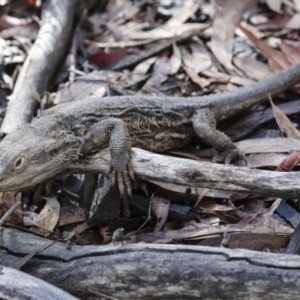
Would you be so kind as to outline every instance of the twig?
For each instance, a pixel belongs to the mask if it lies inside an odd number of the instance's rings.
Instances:
[[[98,292],[88,289],[84,290],[79,290],[82,292],[89,292],[89,293],[103,297],[107,299],[114,300],[119,300],[119,299],[106,295],[102,293]]]
[[[0,220],[0,226],[2,226],[7,218],[18,208],[21,203],[21,201],[16,202],[13,206],[12,205],[9,209],[2,217]]]
[[[19,270],[29,261],[32,257],[48,248],[53,245],[53,244],[57,242],[55,241],[52,242],[40,248],[39,249],[28,254],[12,266],[12,268]]]

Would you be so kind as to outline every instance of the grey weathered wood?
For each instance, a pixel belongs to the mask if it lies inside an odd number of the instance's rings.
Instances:
[[[19,299],[42,300],[74,300],[79,299],[72,296],[60,289],[42,280],[32,276],[20,271],[8,267],[0,266],[0,298],[4,300]]]
[[[203,187],[240,192],[285,198],[298,197],[300,193],[300,172],[283,172],[265,171],[243,167],[237,167],[233,165],[226,165],[179,158],[156,154],[143,150],[134,148],[132,151],[134,171],[139,178],[147,180],[153,180],[172,183],[194,187]],[[105,149],[98,153],[75,162],[67,172],[76,173],[101,172],[105,172],[108,166],[110,158],[108,151]]]
[[[40,29],[36,40],[28,55],[19,75],[8,105],[7,111],[1,128],[1,132],[8,133],[19,126],[31,121],[32,117],[36,112],[38,105],[35,95],[44,93],[47,89],[49,83],[64,53],[66,45],[68,41],[73,21],[73,17],[76,6],[76,0],[47,0],[42,7],[42,25]]]
[[[33,259],[21,270],[42,279],[82,299],[98,299],[90,294],[79,294],[79,290],[88,289],[121,299],[297,299],[300,292],[300,287],[298,283],[300,279],[300,256],[258,252],[239,249],[235,250],[198,246],[144,244],[146,243],[124,245],[120,243],[106,246],[74,246],[68,251],[63,243],[56,243]],[[0,228],[0,258],[1,264],[5,266],[12,265],[22,256],[50,242],[48,240],[25,233],[5,228]]]

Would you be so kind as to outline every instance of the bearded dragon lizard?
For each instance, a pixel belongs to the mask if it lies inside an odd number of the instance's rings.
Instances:
[[[0,144],[0,191],[15,190],[22,190],[36,185],[63,172],[73,162],[83,156],[96,152],[104,147],[109,146],[111,158],[111,166],[107,172],[110,176],[113,184],[117,183],[121,194],[132,195],[130,179],[134,179],[134,173],[131,161],[131,147],[137,147],[156,152],[161,152],[176,148],[182,147],[190,142],[194,134],[215,148],[217,154],[212,161],[223,161],[227,164],[242,156],[230,139],[223,133],[216,129],[217,122],[224,120],[249,109],[254,105],[266,100],[268,96],[278,94],[300,82],[300,62],[257,83],[231,91],[209,96],[195,97],[168,97],[139,95],[133,96],[93,97],[71,103],[62,104],[45,111],[30,123],[8,134]]]

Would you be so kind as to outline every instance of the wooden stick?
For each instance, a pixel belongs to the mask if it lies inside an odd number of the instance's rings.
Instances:
[[[295,198],[299,196],[300,192],[300,173],[296,172],[287,172],[289,173],[270,171],[265,171],[243,167],[237,167],[233,165],[227,165],[198,161],[187,159],[172,157],[165,155],[155,154],[141,149],[133,148],[132,153],[134,170],[137,176],[142,179],[159,181],[194,187],[205,187],[209,188],[269,196],[288,198]],[[65,172],[73,173],[105,172],[111,159],[106,148],[100,152],[92,156],[81,159],[73,164],[71,168]]]

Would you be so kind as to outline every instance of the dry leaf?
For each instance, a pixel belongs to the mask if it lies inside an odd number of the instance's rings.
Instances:
[[[233,233],[242,233],[265,234],[269,234],[284,235],[289,237],[294,231],[292,228],[283,225],[275,227],[267,225],[265,226],[243,225],[239,224],[230,224],[232,225],[227,225],[211,226],[203,225],[202,228],[196,229],[181,230],[165,231],[161,231],[154,233],[147,233],[143,234],[133,235],[129,237],[128,242],[140,242],[157,243],[162,241],[167,242],[171,242],[175,240],[179,241],[188,240],[200,240],[205,238],[212,237],[222,234],[225,232],[232,234]]]
[[[216,16],[213,23],[213,34],[211,38],[211,49],[214,54],[219,61],[227,70],[232,71],[236,74],[242,75],[242,72],[237,69],[231,62],[232,58],[233,40],[234,35],[235,27],[233,20],[238,20],[241,18],[245,11],[256,5],[257,1],[255,0],[246,0],[242,1],[238,0],[229,0],[224,2],[224,4],[222,8]],[[226,26],[223,25],[226,24]]]
[[[182,54],[183,60],[185,66],[191,69],[196,73],[200,73],[205,70],[211,67],[212,65],[212,60],[207,50],[202,41],[198,39],[194,39],[191,43],[187,45],[190,50],[189,52],[186,47],[181,47]]]
[[[75,223],[80,222],[86,221],[85,213],[83,208],[79,207],[71,207],[67,212],[61,215],[60,216],[58,223],[58,226],[62,226]]]
[[[49,233],[53,231],[58,222],[59,217],[60,213],[60,205],[58,201],[55,198],[51,197],[43,197],[42,199],[46,200],[46,204],[42,210],[37,216],[35,220],[35,224],[38,228],[38,230],[40,229],[48,231]]]
[[[239,209],[240,208],[235,207],[231,207],[223,205],[220,205],[215,202],[214,199],[202,199],[199,204],[198,208],[202,209],[206,211],[212,212],[223,211],[231,211]]]
[[[276,12],[281,13],[281,8],[282,0],[266,0],[266,2],[270,9]]]
[[[262,226],[267,225],[267,221],[268,223],[271,216],[272,216],[282,200],[283,199],[278,199],[274,201],[274,203],[269,208],[260,213],[256,215],[254,219],[251,220],[250,224],[255,225]]]
[[[291,170],[300,163],[300,151],[297,151],[292,153],[281,162],[276,169],[276,171],[289,171]]]
[[[107,83],[115,83],[119,79],[122,74],[120,72],[110,71],[94,71],[79,77],[71,84],[61,84],[55,98],[55,104],[59,104],[78,100],[82,100],[90,96],[100,96],[98,97],[104,96],[107,89]],[[99,93],[100,88],[101,90],[101,95]],[[99,94],[96,94],[97,90]]]
[[[77,234],[79,234],[90,228],[91,226],[89,225],[85,222],[77,226],[71,231],[64,231],[63,234],[63,240],[65,241],[71,239],[73,237]]]
[[[300,56],[299,49],[296,47],[288,43],[284,40],[281,40],[281,42],[279,45],[279,46],[282,51],[286,56],[286,57],[291,64],[295,64],[299,62],[300,60]],[[298,20],[300,20],[300,13],[298,16]],[[298,28],[300,27],[300,23],[298,27]]]
[[[296,127],[295,126],[283,112],[273,103],[272,99],[270,99],[270,102],[273,110],[274,116],[278,125],[281,130],[283,130],[288,138],[300,139],[300,133]]]
[[[287,154],[275,153],[264,153],[260,154],[252,154],[247,156],[247,167],[251,168],[268,167],[277,167],[282,161],[288,157],[288,155]]]
[[[199,32],[204,29],[208,27],[208,24],[196,23],[184,23],[186,24],[182,24],[179,28],[159,27],[155,29],[147,31],[137,31],[127,32],[127,38],[129,39],[144,40],[144,39],[148,40],[152,40],[169,39],[184,35],[186,33],[192,30],[194,31],[194,30]]]
[[[152,206],[151,204],[152,212],[155,216],[157,218],[157,222],[154,229],[154,232],[156,232],[160,231],[166,221],[168,217],[170,202],[169,200],[162,198],[154,196],[151,200]]]
[[[250,31],[235,21],[235,25],[244,32],[247,36],[256,46],[267,59],[270,66],[274,71],[279,71],[286,68],[286,67],[290,66],[290,64],[282,53],[272,48],[264,42],[259,39]]]
[[[231,139],[236,140],[241,138],[245,136],[250,133],[259,126],[273,119],[274,117],[273,112],[271,108],[260,110],[249,113],[245,116],[238,120],[234,122],[230,122],[228,126],[222,128],[222,130],[228,134]],[[279,104],[278,107],[287,115],[295,114],[300,112],[300,101],[297,100],[286,103]]]
[[[117,62],[122,59],[126,56],[127,52],[125,48],[117,48],[110,51],[111,52],[102,51],[98,51],[98,52],[88,56],[88,61],[96,65],[100,68],[102,69],[106,69]]]
[[[163,26],[166,28],[178,28],[183,25],[195,11],[199,8],[200,4],[199,2],[203,2],[201,1],[190,0],[186,0],[184,1],[183,2],[183,7],[166,22]]]

